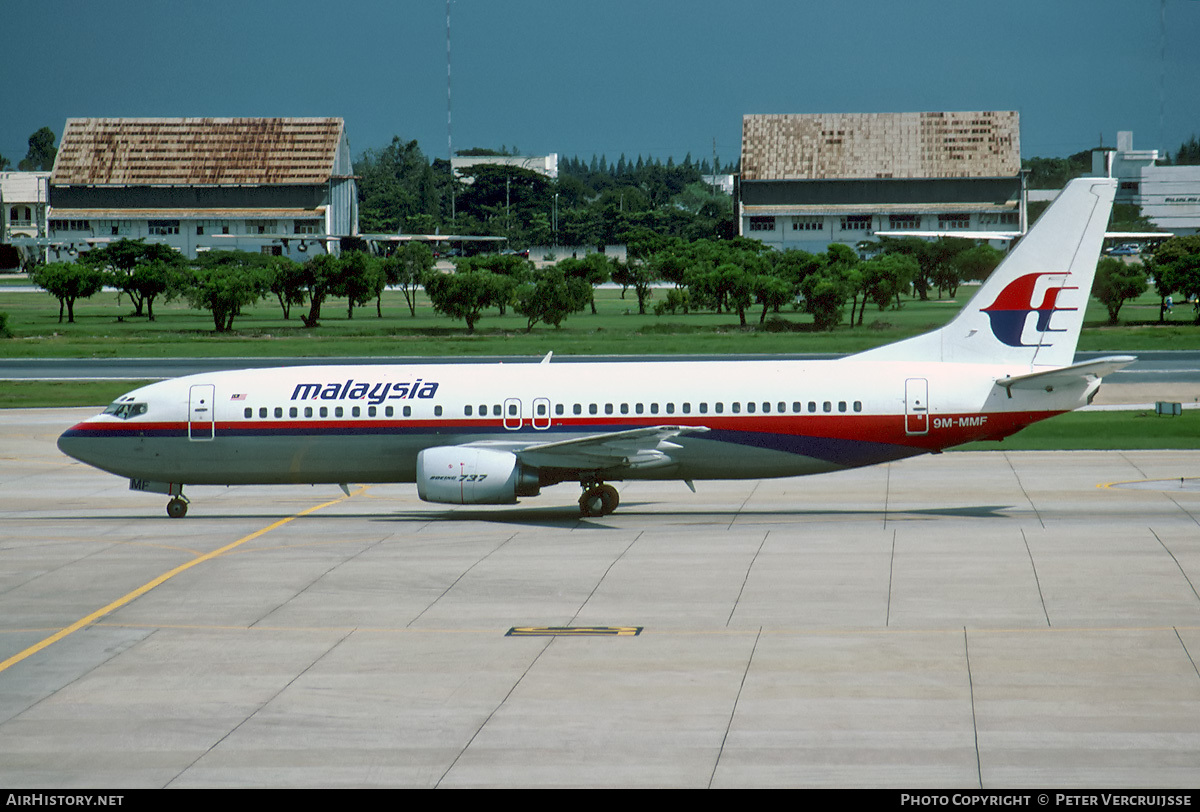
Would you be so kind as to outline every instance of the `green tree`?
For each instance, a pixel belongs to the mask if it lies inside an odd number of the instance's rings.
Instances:
[[[285,321],[289,319],[291,307],[303,304],[306,297],[304,285],[304,271],[302,266],[289,258],[280,256],[271,256],[267,265],[271,281],[269,289],[276,297],[281,307]]]
[[[226,333],[231,331],[234,319],[246,307],[269,295],[272,280],[270,270],[256,263],[242,262],[232,258],[224,262],[194,267],[187,276],[184,295],[192,307],[209,311],[212,315],[216,332]]]
[[[484,309],[494,304],[498,286],[495,274],[486,270],[466,269],[450,274],[430,273],[423,284],[434,310],[455,319],[466,321],[468,333],[474,333],[475,327]]]
[[[56,262],[39,266],[31,274],[31,280],[60,301],[59,323],[63,322],[63,312],[65,306],[68,323],[74,323],[74,303],[81,298],[89,298],[102,290],[105,282],[105,274],[85,264]]]
[[[55,145],[56,137],[53,131],[48,127],[43,127],[31,135],[28,142],[29,146],[26,157],[19,162],[18,169],[22,171],[50,171],[53,167],[57,151]]]
[[[386,279],[375,258],[361,251],[344,251],[337,259],[336,270],[329,289],[330,295],[347,298],[347,317],[352,320],[354,307],[364,305],[372,299],[381,297],[381,293],[386,284]]]
[[[565,258],[557,263],[555,267],[559,268],[568,279],[577,279],[587,285],[587,302],[590,306],[592,314],[596,313],[594,294],[595,287],[610,281],[615,264],[604,255],[596,252],[590,252],[581,260],[573,258]]]
[[[134,306],[133,317],[141,317],[145,312],[153,322],[153,303],[158,296],[171,293],[175,276],[186,263],[182,255],[167,245],[159,243],[147,243],[142,239],[123,239],[81,254],[78,259],[80,263],[104,272],[107,276],[107,282],[129,297]]]
[[[360,227],[364,233],[397,233],[403,231],[431,232],[441,222],[441,200],[449,197],[449,175],[436,173],[415,140],[405,142],[397,136],[383,149],[365,151],[353,165],[358,178]]]
[[[1126,263],[1116,257],[1104,257],[1099,260],[1091,293],[1108,308],[1109,324],[1117,325],[1119,312],[1124,303],[1145,293],[1149,286],[1145,267],[1139,263]]]
[[[801,285],[801,290],[804,297],[807,311],[813,315],[815,327],[819,330],[832,330],[841,322],[845,303],[850,297],[849,283],[846,278],[846,271],[835,266],[825,266],[805,277]]]
[[[336,283],[340,268],[339,258],[329,254],[318,254],[302,265],[301,286],[309,303],[309,311],[307,315],[300,315],[305,327],[311,329],[319,326],[322,305]]]
[[[432,251],[425,243],[411,242],[402,243],[393,255],[383,260],[382,269],[388,286],[400,287],[411,315],[415,317],[417,293],[427,275],[433,271],[435,263]]]
[[[1185,300],[1191,300],[1200,295],[1200,235],[1175,236],[1161,243],[1152,254],[1150,271],[1155,279],[1157,290],[1164,304],[1160,308],[1160,321],[1164,316],[1166,297],[1176,293],[1181,294]],[[1200,310],[1197,310],[1197,320],[1200,324]]]
[[[527,319],[527,332],[531,332],[534,325],[540,321],[558,328],[568,315],[582,311],[591,299],[592,288],[583,278],[568,276],[558,265],[538,271],[533,278],[519,284],[515,294],[514,311]]]

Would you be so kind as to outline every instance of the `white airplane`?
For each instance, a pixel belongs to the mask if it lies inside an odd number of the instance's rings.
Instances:
[[[1080,407],[1092,400],[1103,376],[1136,360],[1125,355],[1073,365],[1072,361],[1116,187],[1112,179],[1073,180],[955,318],[942,329],[838,360],[590,363],[534,363],[294,367],[199,374],[145,386],[119,398],[104,413],[67,429],[57,443],[65,454],[130,480],[131,489],[171,495],[167,515],[181,518],[188,510],[183,485],[300,484],[382,483],[415,482],[421,500],[452,504],[510,504],[561,481],[579,481],[583,516],[611,514],[619,502],[612,481],[730,479],[806,475],[897,460],[980,439],[1001,439],[1034,422]]]

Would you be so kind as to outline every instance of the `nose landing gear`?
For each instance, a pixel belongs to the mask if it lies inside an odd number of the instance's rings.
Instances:
[[[180,494],[171,499],[168,503],[167,508],[167,515],[172,519],[182,518],[186,515],[188,508],[188,501]]]
[[[583,482],[584,492],[579,501],[582,517],[597,517],[609,514],[616,510],[619,503],[619,495],[615,487],[611,485],[597,482]]]

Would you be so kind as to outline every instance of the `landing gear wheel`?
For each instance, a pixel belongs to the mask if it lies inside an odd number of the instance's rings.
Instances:
[[[167,509],[167,515],[172,519],[182,518],[186,515],[188,508],[188,503],[180,497],[175,497],[168,502]]]
[[[607,484],[601,484],[586,489],[579,501],[581,512],[584,517],[597,517],[607,515],[615,511],[619,503],[619,495],[615,487]]]

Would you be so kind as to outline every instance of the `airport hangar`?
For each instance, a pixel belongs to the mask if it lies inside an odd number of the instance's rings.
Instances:
[[[799,249],[819,254],[833,242],[853,245],[878,233],[980,232],[1023,233],[1026,227],[1026,198],[1020,161],[1019,114],[1014,111],[966,112],[881,113],[744,116],[738,218],[739,234],[784,249]]]
[[[50,260],[66,260],[97,245],[125,238],[165,243],[189,257],[208,250],[247,250],[304,259],[309,251],[338,250],[341,237],[358,235],[357,189],[343,119],[337,118],[68,118],[49,183],[49,208],[45,238],[40,238]]]

